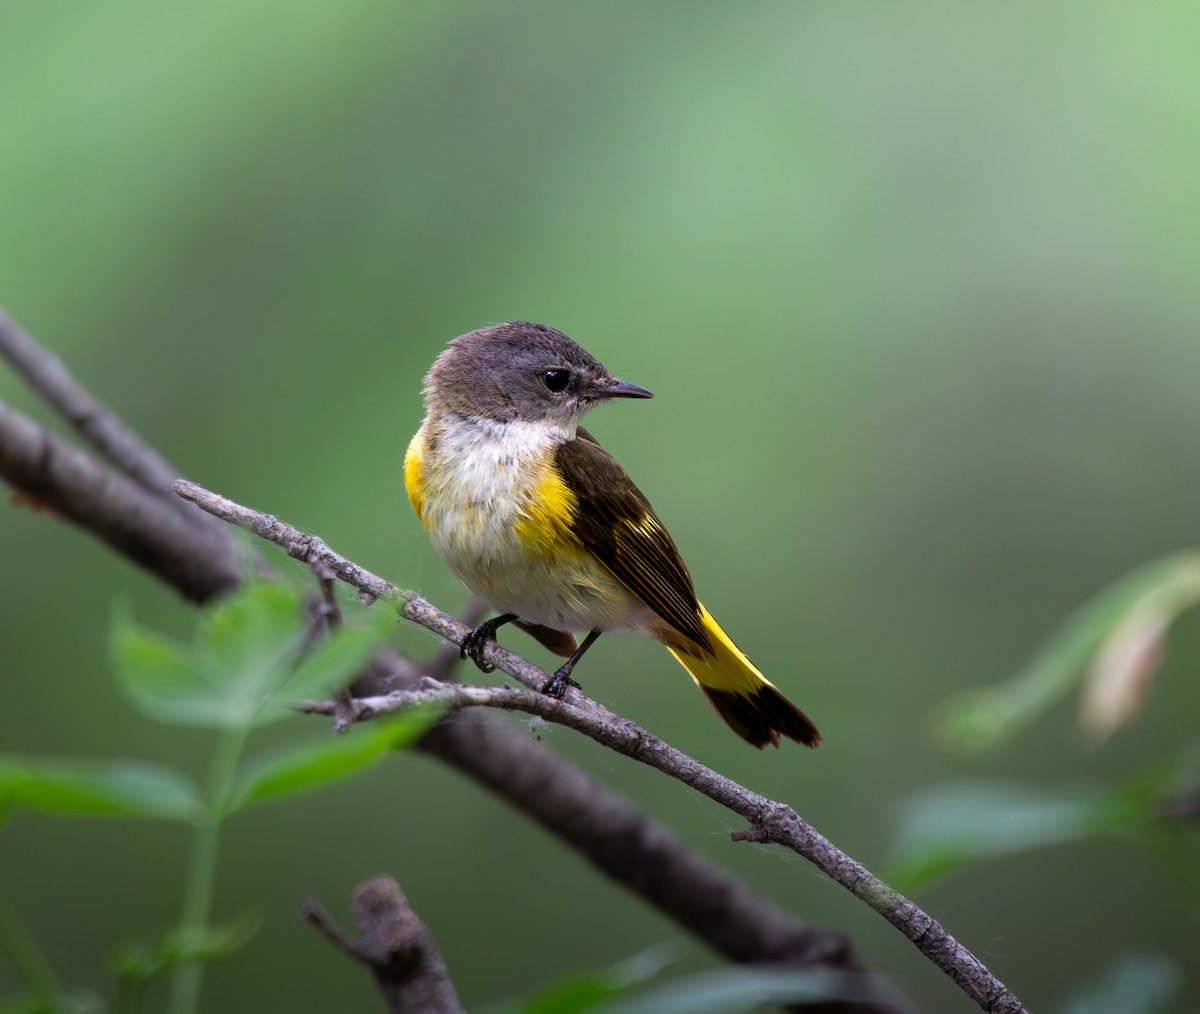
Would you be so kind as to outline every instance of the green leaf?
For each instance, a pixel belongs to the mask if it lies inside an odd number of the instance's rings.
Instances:
[[[262,708],[276,694],[288,675],[307,623],[298,593],[284,585],[259,581],[246,583],[233,594],[221,600],[207,612],[198,635],[199,667],[229,703],[235,724],[251,725]]]
[[[306,625],[298,594],[285,586],[251,581],[209,609],[201,623],[195,648],[185,647],[135,625],[121,609],[114,616],[113,655],[119,681],[133,705],[153,719],[170,723],[220,728],[243,728],[256,723],[265,705],[272,700],[289,675]]]
[[[324,698],[346,686],[367,666],[377,648],[395,624],[395,617],[379,609],[370,613],[366,622],[360,626],[339,628],[323,639],[305,654],[282,686],[278,698],[261,717],[259,724],[294,715],[287,703],[310,698]]]
[[[597,1008],[606,1001],[650,980],[669,964],[680,957],[680,949],[672,944],[647,949],[609,969],[585,972],[559,980],[523,1001],[504,1005],[499,1010],[521,1014],[577,1014]]]
[[[411,744],[434,724],[444,709],[421,705],[391,717],[379,720],[369,726],[355,726],[345,734],[308,743],[271,758],[250,761],[240,776],[231,796],[228,813],[256,802],[312,789],[345,777],[374,763],[392,751]]]
[[[1145,831],[1149,826],[1165,775],[1155,774],[1114,790],[1083,787],[1052,790],[998,782],[972,782],[949,785],[914,798],[905,805],[892,869],[884,879],[899,891],[909,891],[968,864],[1032,849],[1100,836]]]
[[[145,983],[182,963],[212,960],[235,952],[247,943],[262,925],[262,918],[256,914],[249,913],[226,924],[199,929],[173,929],[152,945],[133,942],[120,943],[110,955],[109,966],[120,977]]]
[[[200,672],[185,648],[168,639],[139,627],[121,610],[114,618],[112,650],[119,685],[135,708],[149,717],[165,723],[211,727],[226,727],[235,715],[220,687],[214,685]]]
[[[248,581],[233,594],[221,599],[206,611],[198,634],[198,644],[207,654],[215,674],[237,682],[248,673],[277,669],[306,627],[299,594],[287,585],[262,581]]]
[[[1185,551],[1139,568],[1086,603],[1057,629],[1023,670],[1004,683],[959,695],[946,702],[934,717],[937,737],[948,748],[965,754],[992,750],[1010,741],[1080,683],[1089,664],[1109,636],[1118,631],[1124,618],[1135,610],[1144,610],[1151,606],[1168,620],[1200,601],[1200,553]]]
[[[147,763],[130,761],[96,761],[50,760],[0,755],[0,810],[6,806],[21,807],[42,812],[72,815],[128,817],[193,821],[201,811],[200,796],[194,783],[185,775],[173,769]]]
[[[627,989],[630,985],[608,972],[591,972],[561,982],[541,993],[521,1008],[522,1014],[572,1014],[592,1010]]]
[[[784,1005],[827,1002],[833,1000],[855,998],[858,994],[853,977],[827,971],[740,967],[730,967],[684,977],[639,992],[636,996],[620,999],[597,1008],[605,1014],[738,1014],[756,1009],[766,1004]]]

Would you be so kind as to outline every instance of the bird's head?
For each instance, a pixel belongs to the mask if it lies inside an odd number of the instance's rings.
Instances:
[[[613,398],[650,398],[653,394],[639,386],[614,378],[599,362],[566,335],[544,325],[522,322],[510,322],[466,333],[452,340],[425,376],[425,393],[429,409],[500,421],[547,422],[572,434],[581,417],[595,405]]]

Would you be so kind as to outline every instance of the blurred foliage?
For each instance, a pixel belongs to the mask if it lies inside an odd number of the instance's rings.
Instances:
[[[1165,790],[1176,780],[1171,772],[1156,772],[1154,776],[1109,789],[1070,787],[1043,788],[988,782],[950,783],[904,801],[893,867],[885,879],[896,889],[907,893],[938,877],[973,863],[1050,845],[1075,843],[1095,837],[1115,836],[1152,844],[1160,837],[1164,846],[1175,840],[1175,831],[1159,819],[1159,806],[1169,797]],[[1200,881],[1193,875],[1190,896],[1193,903],[1200,901],[1195,889]]]
[[[831,972],[768,967],[727,967],[657,982],[676,948],[657,947],[639,953],[611,968],[569,976],[522,1000],[487,1007],[486,1014],[581,1014],[590,1010],[602,1014],[741,1014],[767,1005],[823,1003],[837,998],[852,998],[859,994],[853,978]]]
[[[1180,614],[1200,603],[1200,553],[1190,551],[1144,566],[1101,593],[1074,614],[1050,639],[1024,670],[999,686],[969,692],[949,701],[940,708],[939,733],[946,746],[964,752],[989,750],[1007,744],[1037,718],[1042,717],[1073,685],[1087,678],[1080,721],[1100,738],[1135,717],[1163,658],[1166,629]]]
[[[191,1014],[198,1009],[200,963],[231,954],[247,942],[259,920],[245,916],[226,926],[212,926],[210,916],[216,872],[218,826],[235,811],[266,800],[310,790],[348,776],[417,740],[439,716],[439,708],[415,708],[340,737],[299,743],[284,751],[242,760],[248,732],[287,714],[284,703],[345,686],[369,659],[382,631],[379,619],[358,628],[332,628],[316,646],[309,645],[309,622],[298,592],[283,585],[250,580],[237,591],[204,610],[193,646],[181,645],[137,627],[122,610],[114,618],[114,659],[122,689],[132,704],[153,719],[177,725],[199,725],[220,731],[203,790],[182,772],[142,762],[71,761],[30,759],[0,755],[0,814],[18,808],[65,815],[181,820],[194,826],[181,922],[152,944],[125,942],[115,948],[112,966],[118,979],[113,1009],[123,1014],[138,1011],[147,984],[162,974],[175,970],[170,1007],[173,1014]],[[0,947],[23,979],[29,1001],[49,1014],[77,1008],[72,994],[59,990],[47,960],[6,905],[0,912]]]
[[[1173,764],[1158,764],[1145,774],[1092,788],[971,782],[944,784],[908,798],[904,803],[889,882],[900,891],[911,891],[951,872],[976,863],[1050,845],[1079,844],[1104,836],[1130,840],[1154,853],[1179,882],[1180,894],[1200,922],[1200,843],[1194,799],[1200,786],[1200,749],[1192,743]],[[1164,660],[1167,627],[1200,602],[1200,555],[1190,550],[1142,567],[1099,594],[1069,618],[1021,672],[1000,685],[959,695],[937,709],[942,744],[961,753],[984,752],[1007,746],[1054,705],[1075,683],[1084,683],[1079,721],[1097,743],[1134,719],[1144,706],[1156,673]],[[1182,982],[1177,964],[1161,954],[1117,959],[1103,977],[1081,988],[1065,1007],[1066,1012],[1167,1011]]]
[[[727,967],[689,976],[642,991],[639,995],[624,997],[595,1008],[605,1014],[737,1014],[762,1009],[764,1005],[803,1007],[807,1004],[824,1003],[854,994],[853,987],[836,974],[790,969],[776,969],[753,967]]]
[[[0,4],[0,302],[190,477],[323,536],[340,551],[451,610],[466,602],[404,503],[400,458],[421,417],[420,378],[446,339],[494,320],[528,318],[563,328],[618,374],[655,390],[655,402],[606,408],[587,423],[645,490],[685,555],[707,607],[826,734],[820,751],[753,752],[719,726],[662,648],[638,638],[601,639],[579,674],[588,692],[732,776],[790,804],[868,866],[887,861],[895,804],[968,778],[1055,800],[1083,785],[1104,794],[1184,755],[1200,713],[1200,632],[1194,610],[1171,623],[1171,648],[1142,707],[1097,750],[1061,696],[1001,752],[947,755],[927,733],[933,709],[958,692],[999,686],[1073,610],[1124,574],[1197,545],[1200,202],[1200,69],[1193,53],[1200,12],[1192,3],[845,6],[780,2],[569,5],[216,0],[203,6],[115,0],[102,5]],[[216,911],[261,904],[263,932],[210,970],[203,995],[214,1010],[372,1009],[368,978],[290,915],[301,896],[338,897],[380,870],[394,875],[438,939],[466,1003],[531,992],[543,978],[607,966],[678,931],[473,785],[435,764],[410,757],[377,765],[313,805],[249,807],[225,826]],[[18,758],[151,757],[197,781],[212,752],[210,730],[144,721],[102,676],[114,595],[162,637],[183,638],[191,611],[135,569],[64,525],[17,507],[0,512],[6,681],[0,752]],[[1104,836],[1057,848],[1023,849],[927,883],[917,897],[1034,1009],[1050,1009],[1122,953],[1158,953],[1179,966],[1178,1007],[1200,1007],[1196,918],[1159,853]],[[66,982],[99,982],[113,936],[144,940],[179,890],[180,821],[139,823],[138,892],[127,890],[131,828],[122,822],[61,820],[17,811],[0,838],[2,889]],[[882,920],[806,869],[727,841],[728,816],[556,729],[536,732],[804,920],[842,931],[923,1010],[960,1009],[961,995]],[[0,370],[0,398],[49,419],[14,378]],[[401,628],[395,646],[420,658],[437,650],[431,634]],[[253,740],[287,753],[293,722],[258,728]],[[675,971],[688,976],[720,963],[695,951]],[[0,961],[0,996],[16,987],[12,969]],[[515,632],[504,644],[550,661]]]
[[[1164,1014],[1177,1008],[1173,1006],[1183,975],[1178,964],[1159,955],[1131,954],[1116,957],[1095,980],[1080,988],[1069,1000],[1063,1010],[1063,1014]]]
[[[652,980],[681,955],[679,946],[660,946],[642,951],[611,967],[594,971],[576,972],[544,987],[523,999],[494,1004],[486,1008],[485,1014],[568,1014],[601,1008],[610,1000]]]

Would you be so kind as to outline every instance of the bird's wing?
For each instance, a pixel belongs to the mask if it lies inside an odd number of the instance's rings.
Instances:
[[[575,500],[571,528],[574,535],[623,585],[669,625],[699,645],[710,647],[689,573],[672,540],[648,501],[614,459],[581,427],[576,439],[558,446],[554,464]]]

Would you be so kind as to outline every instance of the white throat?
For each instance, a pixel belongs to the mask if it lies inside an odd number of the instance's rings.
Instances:
[[[543,454],[548,449],[576,438],[579,419],[575,418],[568,421],[545,419],[535,421],[525,420],[500,420],[484,417],[448,413],[431,420],[433,431],[437,434],[439,456],[449,455],[493,458],[498,461],[508,459],[509,465]]]

